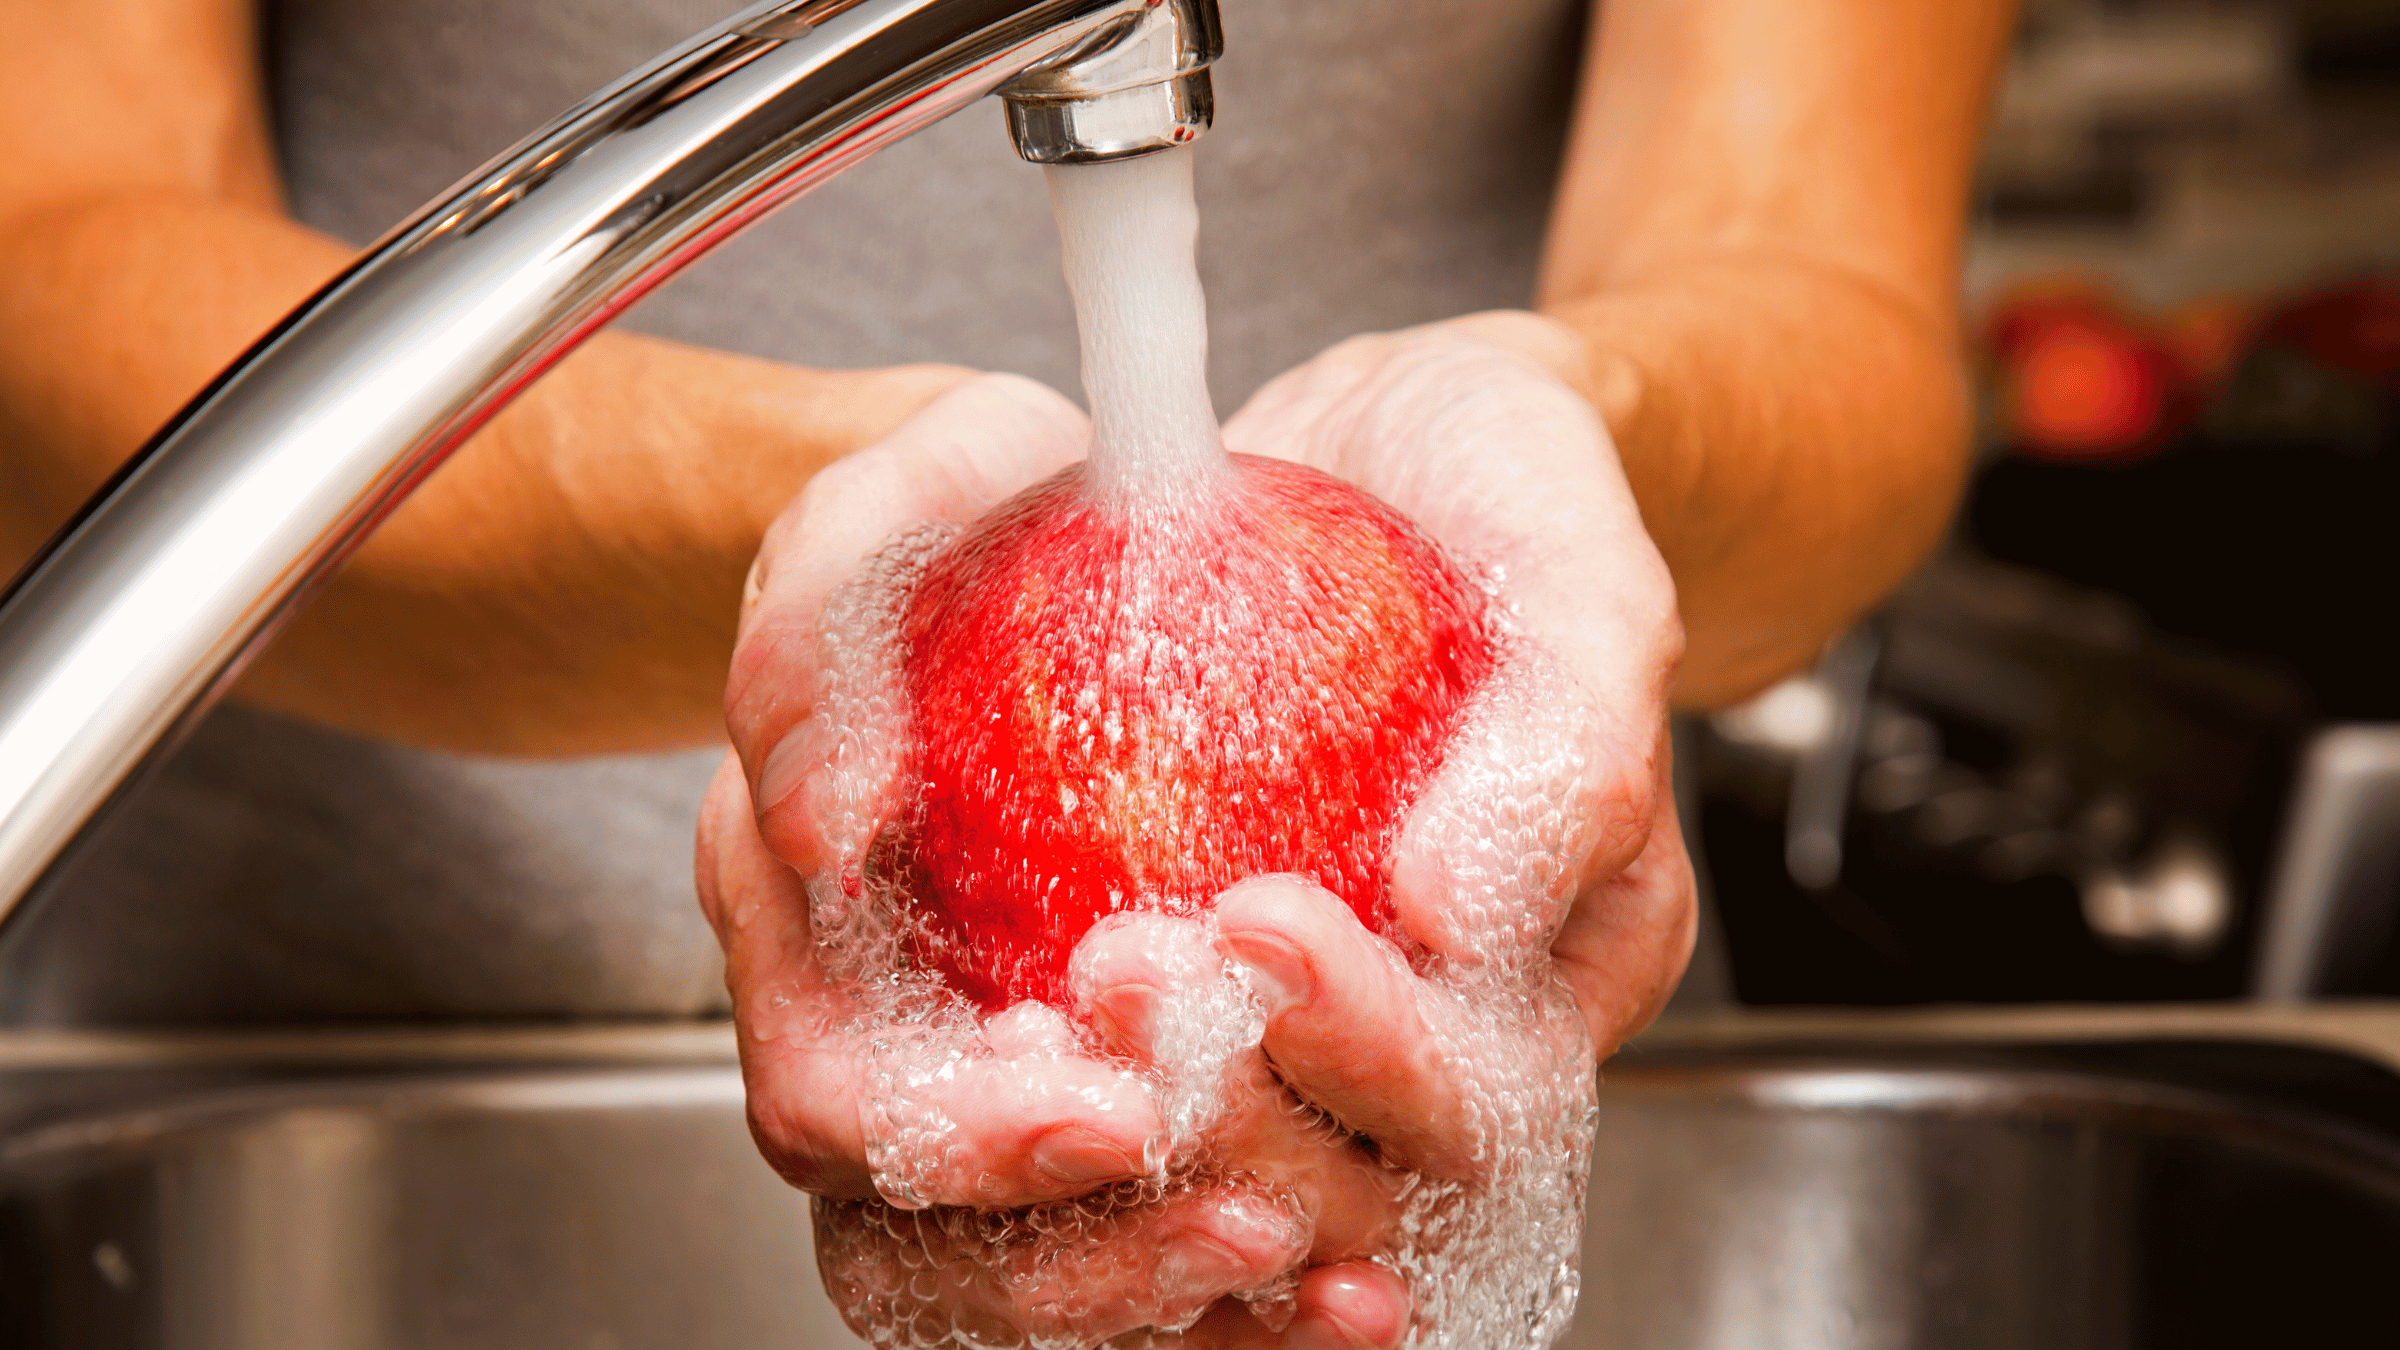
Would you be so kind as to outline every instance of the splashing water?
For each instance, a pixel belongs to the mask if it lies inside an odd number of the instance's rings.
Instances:
[[[1456,1066],[1474,1149],[1469,1180],[1400,1174],[1339,1133],[1316,1140],[1387,1182],[1395,1213],[1379,1256],[1412,1289],[1414,1347],[1546,1347],[1571,1317],[1593,1105],[1592,1049],[1546,953],[1590,837],[1576,810],[1597,773],[1589,703],[1551,659],[1513,632],[1498,572],[1466,573],[1390,510],[1309,470],[1225,455],[1208,398],[1188,151],[1050,172],[1096,430],[1092,459],[965,529],[926,525],[895,540],[827,605],[813,733],[835,750],[814,780],[824,865],[808,879],[813,929],[827,969],[859,990],[876,1074],[864,1121],[880,1201],[817,1203],[818,1252],[827,1283],[854,1329],[879,1347],[1173,1347],[1211,1299],[1156,1268],[1163,1218],[1200,1209],[1291,1258],[1283,1275],[1240,1295],[1270,1328],[1284,1324],[1315,1228],[1307,1198],[1244,1167],[1227,1140],[1254,1128],[1262,1101],[1300,1113],[1258,1052],[1265,1018],[1241,971],[1215,954],[1208,908],[1216,891],[1257,872],[1302,872],[1341,896],[1417,968],[1442,1063]],[[1038,1095],[1063,1060],[1096,1061],[1155,1100],[1167,1129],[1150,1150],[1151,1177],[1068,1202],[1008,1211],[929,1205],[962,1189],[961,1125],[939,1105],[941,1086],[978,1071]],[[1134,949],[1171,976],[1146,1062],[1110,1057],[1075,1012],[1087,932]],[[1434,959],[1399,930],[1389,905],[1388,857],[1404,825],[1451,891],[1462,930],[1480,934],[1472,959]],[[1064,621],[1067,631],[1016,640],[1025,614]],[[955,749],[949,724],[1011,727]]]

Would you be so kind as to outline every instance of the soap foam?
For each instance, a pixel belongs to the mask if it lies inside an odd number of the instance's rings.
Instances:
[[[819,836],[819,866],[807,879],[813,929],[828,971],[856,988],[861,1010],[850,1032],[871,1048],[864,1126],[878,1200],[816,1203],[821,1272],[852,1328],[876,1346],[1082,1350],[1093,1345],[1170,1347],[1207,1308],[1204,1292],[1160,1284],[1152,1230],[1170,1210],[1206,1206],[1293,1256],[1287,1270],[1243,1296],[1271,1327],[1285,1322],[1314,1227],[1302,1199],[1230,1170],[1209,1146],[1236,1078],[1261,1072],[1263,1012],[1242,971],[1214,954],[1207,920],[1129,913],[1104,921],[1118,941],[1130,937],[1175,978],[1158,1017],[1151,1063],[1108,1057],[1090,1028],[1028,1003],[987,1018],[912,958],[907,842],[912,752],[897,637],[914,585],[957,528],[928,525],[898,537],[832,599],[822,621],[826,671],[807,734],[831,749],[804,789]],[[1578,1241],[1595,1105],[1594,1054],[1581,1019],[1553,971],[1547,948],[1592,843],[1582,804],[1597,771],[1592,703],[1553,659],[1507,629],[1500,576],[1482,574],[1501,633],[1499,665],[1474,696],[1408,830],[1456,901],[1459,928],[1476,942],[1446,958],[1407,952],[1426,985],[1440,1062],[1463,1067],[1461,1093],[1473,1130],[1474,1179],[1405,1178],[1400,1217],[1379,1260],[1406,1280],[1416,1303],[1410,1346],[1485,1350],[1547,1347],[1566,1329],[1578,1291]],[[1162,500],[1225,465],[1203,378],[1205,314],[1190,255],[1194,228],[1188,153],[1176,151],[1116,165],[1052,170],[1096,424],[1095,476],[1107,491]],[[1167,1130],[1150,1153],[1150,1176],[1071,1201],[1009,1211],[927,1205],[962,1189],[961,1125],[939,1106],[938,1089],[972,1068],[1018,1074],[1023,1094],[1046,1091],[1042,1067],[1070,1057],[1099,1060],[1156,1101]],[[1102,1288],[1125,1294],[1121,1307],[1095,1303]]]

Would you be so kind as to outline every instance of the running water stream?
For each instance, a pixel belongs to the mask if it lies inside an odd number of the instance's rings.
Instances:
[[[1188,148],[1111,163],[1045,169],[1061,237],[1064,268],[1078,319],[1084,384],[1094,422],[1094,487],[1102,494],[1188,495],[1224,473],[1226,461],[1206,381],[1207,329],[1205,302],[1195,263],[1197,218]]]

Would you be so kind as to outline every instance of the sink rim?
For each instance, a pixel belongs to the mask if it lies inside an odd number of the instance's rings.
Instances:
[[[161,1138],[204,1131],[213,1125],[265,1118],[289,1111],[371,1111],[396,1119],[476,1108],[528,1108],[553,1112],[638,1106],[664,1109],[741,1107],[745,1095],[739,1070],[731,1066],[623,1063],[599,1065],[452,1066],[433,1070],[357,1071],[283,1082],[201,1089],[170,1100],[60,1119],[0,1137],[0,1191],[6,1188],[7,1173],[65,1153],[130,1152]],[[676,1096],[665,1095],[668,1084],[683,1089]]]

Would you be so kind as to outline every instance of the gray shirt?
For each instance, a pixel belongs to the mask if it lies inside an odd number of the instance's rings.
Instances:
[[[416,1016],[685,1016],[723,1008],[718,955],[690,899],[690,826],[716,752],[540,764],[431,754],[360,740],[238,708],[222,708],[111,818],[0,950],[0,1021],[56,1024],[353,1019]],[[1221,0],[1229,53],[1216,71],[1217,127],[1197,148],[1202,273],[1212,309],[1211,387],[1228,411],[1269,377],[1343,336],[1528,301],[1580,44],[1580,0]],[[933,360],[1017,372],[1076,391],[1075,340],[1041,177],[1010,153],[997,106],[980,106],[894,147],[702,261],[620,321],[640,331],[778,359],[839,368]],[[362,245],[582,95],[737,7],[722,0],[279,0],[265,32],[276,125],[292,209],[301,220]]]

